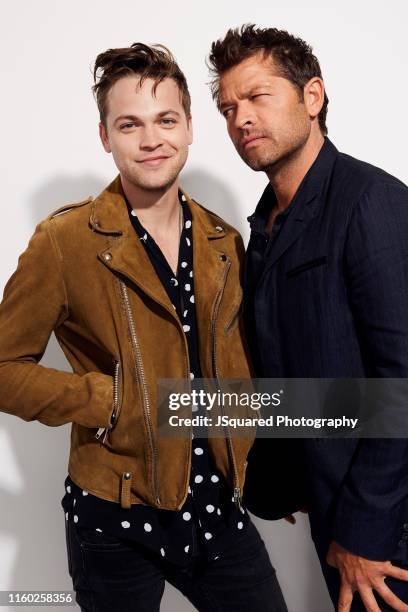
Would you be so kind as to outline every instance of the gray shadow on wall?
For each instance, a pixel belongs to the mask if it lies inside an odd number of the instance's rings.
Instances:
[[[232,191],[227,184],[205,171],[197,170],[190,170],[182,173],[181,184],[188,194],[205,207],[222,217],[225,221],[237,229],[242,234],[248,225],[245,217],[242,213]]]
[[[69,449],[70,425],[52,429],[36,422],[27,423],[7,415],[1,415],[1,429],[5,430],[9,440],[17,470],[22,475],[23,487],[21,492],[14,494],[0,488],[0,531],[17,543],[17,554],[7,587],[11,590],[71,590],[72,585],[68,572],[64,528],[64,517],[60,502],[64,493],[63,484],[66,474]],[[289,612],[327,612],[331,607],[326,602],[323,584],[309,540],[306,524],[296,526],[297,531],[287,532],[284,528],[257,521],[281,580],[283,589],[288,602]],[[53,178],[34,193],[31,199],[31,210],[33,226],[52,211],[64,204],[98,194],[104,186],[104,182],[96,176],[84,175],[78,178],[62,176]],[[206,207],[214,211],[240,231],[246,226],[246,219],[240,212],[231,190],[222,182],[209,173],[194,170],[183,174],[182,184],[191,195]],[[167,585],[161,612],[188,612],[194,609],[188,601],[171,586]],[[68,371],[72,370],[52,334],[41,365]],[[37,607],[46,612],[49,608]]]
[[[39,187],[32,197],[32,212],[33,222],[36,223],[47,216],[52,212],[62,206],[70,203],[83,200],[90,196],[96,197],[106,185],[104,180],[93,175],[84,175],[77,177],[72,177],[64,175],[51,178],[49,182]]]
[[[70,424],[57,428],[45,426],[37,422],[28,423],[8,415],[1,415],[1,429],[5,431],[12,451],[14,463],[23,483],[21,493],[12,493],[0,488],[0,505],[1,511],[0,532],[5,534],[15,542],[17,551],[7,588],[11,590],[69,590],[73,588],[68,573],[65,544],[64,517],[60,502],[64,493],[64,482],[67,472],[69,448]],[[104,182],[96,177],[85,175],[77,178],[62,176],[54,178],[39,188],[32,196],[28,207],[31,214],[33,232],[36,224],[54,210],[67,203],[86,198],[90,194],[99,194]],[[71,370],[53,334],[40,365],[67,371]],[[50,610],[41,606],[38,610]]]
[[[267,548],[287,603],[289,612],[329,612],[333,607],[324,581],[319,562],[310,534],[308,518],[304,514],[296,513],[297,525],[291,525],[284,520],[274,521],[267,521],[253,517],[254,521],[260,532]]]

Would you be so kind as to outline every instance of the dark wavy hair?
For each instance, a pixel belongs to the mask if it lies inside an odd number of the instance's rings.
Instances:
[[[312,47],[303,40],[290,34],[286,31],[273,28],[260,28],[252,24],[244,24],[239,28],[229,29],[225,37],[212,43],[208,63],[212,78],[210,85],[213,98],[219,107],[219,93],[220,77],[229,69],[237,65],[244,60],[260,52],[266,57],[271,57],[281,76],[287,79],[297,87],[303,99],[304,86],[313,77],[322,77],[319,61],[312,51]],[[318,117],[319,125],[323,135],[327,135],[326,117],[329,100],[325,92],[323,105]]]
[[[106,127],[107,105],[107,96],[111,88],[119,79],[131,75],[140,75],[140,85],[145,79],[150,78],[154,80],[153,92],[155,93],[158,84],[167,78],[173,79],[179,88],[182,104],[187,117],[191,114],[191,100],[185,76],[179,67],[174,57],[168,49],[162,45],[149,46],[142,43],[133,43],[130,47],[111,49],[101,53],[96,58],[93,71],[94,83],[92,88],[97,104],[101,121]]]

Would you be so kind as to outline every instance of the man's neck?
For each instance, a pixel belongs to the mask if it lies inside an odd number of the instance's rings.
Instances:
[[[128,181],[121,174],[121,181],[123,190],[130,205],[139,219],[140,223],[152,234],[164,234],[174,223],[178,223],[179,215],[178,182],[176,181],[166,188],[155,190],[146,190],[136,186]]]
[[[277,201],[277,207],[278,211],[283,211],[289,206],[303,179],[319,154],[320,150],[324,143],[324,138],[320,131],[312,133],[306,143],[288,159],[277,168],[272,168],[266,172],[274,191]]]

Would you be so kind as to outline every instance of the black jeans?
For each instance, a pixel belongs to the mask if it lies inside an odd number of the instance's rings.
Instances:
[[[193,558],[188,568],[178,567],[136,543],[97,533],[92,529],[77,528],[71,521],[66,521],[66,529],[69,571],[72,578],[77,602],[83,612],[159,612],[166,580],[182,592],[200,612],[287,612],[287,608],[265,546],[255,527],[251,521],[246,529],[216,561],[207,562],[200,556]]]

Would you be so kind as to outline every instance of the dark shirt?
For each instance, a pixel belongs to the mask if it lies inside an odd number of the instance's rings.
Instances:
[[[257,376],[261,375],[261,368],[258,357],[258,343],[256,334],[255,310],[254,305],[257,285],[261,277],[268,259],[269,254],[285,222],[294,206],[294,198],[288,207],[276,215],[269,235],[266,228],[271,212],[277,207],[277,201],[273,190],[270,186],[264,192],[258,204],[254,213],[247,218],[250,225],[251,234],[245,261],[246,275],[246,289],[244,299],[244,310],[245,326],[248,331],[247,335],[251,356]]]
[[[78,526],[91,527],[119,537],[137,541],[178,565],[188,565],[191,556],[203,552],[209,559],[216,559],[219,555],[238,534],[244,531],[248,521],[247,513],[238,509],[233,502],[231,490],[213,466],[208,451],[208,439],[195,437],[193,428],[192,449],[192,463],[188,495],[182,508],[178,511],[159,510],[145,505],[137,504],[125,510],[118,503],[103,500],[80,489],[68,476],[65,483],[66,493],[62,501],[67,520],[73,520]],[[193,267],[193,237],[192,216],[184,197],[180,192],[180,199],[183,215],[183,227],[180,239],[178,269],[175,276],[158,245],[141,224],[128,203],[129,216],[138,238],[144,246],[154,268],[167,293],[172,304],[182,322],[188,345],[191,379],[201,378],[195,306]]]

